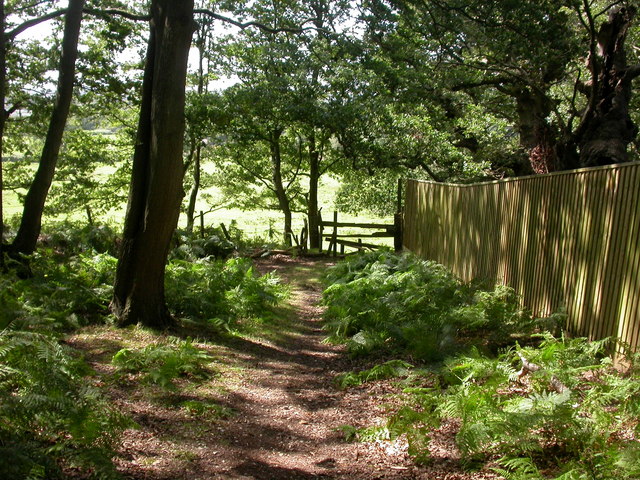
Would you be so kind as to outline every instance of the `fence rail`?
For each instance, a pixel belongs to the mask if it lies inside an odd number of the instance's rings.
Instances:
[[[364,248],[373,249],[380,248],[381,245],[362,242],[362,238],[394,238],[394,245],[398,251],[402,248],[402,228],[401,215],[396,213],[393,224],[377,223],[347,222],[338,222],[338,212],[334,212],[333,217],[333,221],[328,221],[320,220],[320,238],[323,238],[330,243],[326,251],[336,256],[339,244],[341,253],[344,254],[345,247],[357,248],[359,252]],[[340,234],[337,229],[340,228],[356,228],[362,230],[372,229],[381,231],[370,233],[355,233]],[[332,233],[328,235],[324,235],[324,228],[332,228]],[[357,241],[344,239],[354,237]]]
[[[523,298],[523,303],[537,315],[546,315],[564,308],[568,315],[568,329],[574,333],[595,339],[614,336],[638,349],[640,338],[640,163],[625,164],[470,185],[454,185],[408,180],[406,188],[404,234],[404,247],[425,258],[432,259],[448,266],[464,280],[487,279],[512,286]]]

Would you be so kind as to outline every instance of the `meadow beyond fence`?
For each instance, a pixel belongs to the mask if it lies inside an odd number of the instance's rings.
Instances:
[[[522,295],[524,304],[539,316],[564,310],[568,315],[568,330],[575,334],[592,338],[616,337],[638,350],[640,342],[640,162],[470,185],[456,185],[408,180],[406,189],[404,235],[404,247],[427,259],[431,259],[448,266],[464,280],[485,279],[509,285]]]

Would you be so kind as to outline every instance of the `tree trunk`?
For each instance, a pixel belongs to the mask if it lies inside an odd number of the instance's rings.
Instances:
[[[629,115],[629,105],[631,98],[631,84],[633,79],[640,75],[640,67],[628,67],[624,45],[628,29],[636,13],[636,9],[630,6],[616,8],[611,12],[607,21],[603,23],[597,36],[598,48],[595,55],[591,55],[589,64],[592,74],[592,98],[578,130],[577,136],[580,149],[580,164],[586,167],[628,162],[627,146],[637,137],[638,129]]]
[[[177,224],[183,192],[182,182],[184,175],[182,156],[184,128],[185,89],[188,53],[195,24],[193,18],[193,0],[154,0],[151,5],[152,21],[144,75],[142,100],[133,165],[132,178],[121,249],[118,262],[111,309],[120,326],[139,323],[153,328],[166,328],[174,324],[165,302],[164,289],[164,274],[171,238]]]
[[[308,209],[307,214],[308,218],[309,238],[309,247],[312,249],[319,249],[321,244],[319,217],[318,212],[319,208],[318,195],[318,191],[320,175],[320,153],[317,149],[315,134],[313,132],[309,139],[309,158],[310,162],[309,177],[309,186]]]
[[[201,180],[201,165],[202,139],[199,135],[193,134],[192,141],[191,151],[194,162],[193,183],[189,198],[187,210],[187,224],[186,229],[189,235],[193,234],[194,219],[196,203],[200,188]],[[204,60],[205,54],[206,32],[202,25],[200,30],[199,28],[195,43],[198,49],[199,54],[198,73],[198,83],[197,92],[199,96],[203,95],[205,88]]]
[[[516,172],[519,176],[533,173],[548,173],[558,169],[558,160],[555,145],[555,137],[546,119],[551,112],[551,103],[544,93],[540,93],[531,88],[520,88],[512,95],[515,97],[518,117],[518,125],[520,144],[528,154],[529,165],[522,165],[522,171]]]
[[[186,228],[188,233],[192,234],[193,230],[195,210],[198,194],[200,189],[201,177],[201,144],[198,144],[194,153],[194,161],[193,184],[191,189],[187,211],[187,224]]]
[[[6,118],[5,109],[6,85],[6,54],[7,42],[5,38],[5,4],[4,0],[0,0],[0,92],[0,271],[5,270],[4,245],[4,223],[3,194],[4,185],[3,180],[3,142]]]
[[[20,225],[17,235],[10,248],[10,253],[29,255],[35,250],[37,242],[41,229],[42,217],[45,203],[53,178],[72,99],[78,46],[84,0],[69,0],[69,6],[66,14],[58,81],[57,95],[37,172],[26,196]]]
[[[284,244],[288,247],[292,245],[291,234],[292,236],[292,215],[290,203],[282,178],[282,162],[280,148],[280,138],[282,134],[282,129],[276,129],[271,132],[270,145],[272,168],[272,178],[275,192],[280,209],[284,215]]]

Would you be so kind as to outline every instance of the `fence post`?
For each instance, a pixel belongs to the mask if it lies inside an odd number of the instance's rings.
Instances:
[[[336,257],[337,255],[337,230],[338,216],[338,212],[334,210],[334,216],[333,220],[334,222],[334,226],[332,236],[333,252],[333,256]]]
[[[394,251],[399,252],[403,250],[403,213],[396,213],[394,216]]]
[[[322,215],[321,214],[322,208],[320,208],[317,213],[318,214],[319,234],[319,253],[322,253],[323,249],[323,229],[324,231]]]
[[[397,207],[396,212],[394,215],[394,250],[397,252],[401,252],[403,249],[403,220],[402,195],[403,191],[402,184],[403,180],[399,177],[397,187]]]
[[[231,237],[224,223],[220,223],[220,226],[225,237],[229,242],[233,242],[232,241]]]
[[[205,236],[204,219],[204,212],[202,211],[200,211],[200,216],[199,214],[200,220],[200,230],[201,238],[203,238],[203,240]]]

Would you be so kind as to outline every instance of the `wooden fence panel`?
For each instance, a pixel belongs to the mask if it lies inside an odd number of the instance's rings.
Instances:
[[[546,315],[563,309],[568,315],[568,327],[572,332],[595,339],[614,335],[638,350],[640,339],[640,163],[625,164],[470,185],[457,185],[409,180],[405,188],[404,247],[423,257],[448,265],[462,280],[483,279],[512,286],[523,297],[523,303],[537,315]]]

